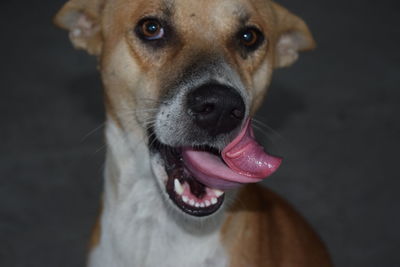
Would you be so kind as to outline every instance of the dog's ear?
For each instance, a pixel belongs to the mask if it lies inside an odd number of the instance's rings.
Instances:
[[[69,37],[75,48],[86,50],[89,54],[96,55],[100,54],[102,45],[101,24],[101,15],[104,0],[71,0],[66,3],[56,15],[54,19],[54,23],[61,28],[69,31]]]
[[[299,52],[304,51],[311,50],[315,48],[316,44],[312,35],[308,27],[304,21],[297,16],[293,14],[283,7],[273,2],[272,3],[272,7],[276,15],[278,32],[278,36],[276,44],[275,54],[275,58],[274,67],[277,68],[290,66],[292,64],[297,60]]]

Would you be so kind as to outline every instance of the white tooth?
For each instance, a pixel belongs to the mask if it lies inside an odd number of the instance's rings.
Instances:
[[[210,201],[208,200],[205,201],[205,206],[208,207],[211,205]]]
[[[224,193],[224,192],[220,190],[215,189],[213,190],[217,198],[223,195]]]
[[[205,207],[205,204],[204,203],[200,203],[200,207],[203,208]]]
[[[195,208],[196,206],[197,208],[200,207],[200,204],[196,202],[195,204]]]
[[[174,188],[175,192],[179,195],[182,195],[184,191],[183,187],[182,186],[178,180],[176,179],[174,179]]]
[[[191,199],[189,202],[190,205],[193,206],[194,206],[195,203],[194,200]]]
[[[189,200],[187,196],[183,196],[182,199],[184,203],[188,203]]]
[[[217,203],[217,198],[213,197],[211,200],[211,202],[213,205]]]

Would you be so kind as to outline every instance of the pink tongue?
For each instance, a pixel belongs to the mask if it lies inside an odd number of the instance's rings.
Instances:
[[[249,118],[243,128],[236,138],[224,148],[221,154],[224,162],[217,156],[207,152],[195,150],[191,148],[183,148],[183,154],[184,162],[189,171],[201,182],[209,187],[223,190],[236,187],[246,183],[255,183],[260,181],[269,176],[278,169],[283,159],[271,156],[264,152],[263,148],[255,141],[253,132]]]

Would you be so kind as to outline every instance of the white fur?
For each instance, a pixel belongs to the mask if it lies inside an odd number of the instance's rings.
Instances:
[[[127,135],[113,123],[111,119],[107,120],[106,135],[108,148],[106,161],[104,203],[103,212],[101,220],[101,238],[100,243],[90,254],[89,267],[184,267],[227,266],[227,258],[224,250],[221,245],[219,232],[223,217],[221,213],[204,220],[190,218],[177,211],[165,194],[165,186],[161,186],[166,174],[156,158],[151,159],[142,135],[138,133]]]

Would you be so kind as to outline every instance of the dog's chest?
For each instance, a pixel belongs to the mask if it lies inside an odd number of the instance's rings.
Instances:
[[[191,266],[226,266],[225,254],[220,244],[218,235],[200,236],[194,235],[176,227],[172,226],[170,222],[166,222],[162,223],[158,218],[149,218],[138,220],[134,225],[135,231],[134,238],[124,240],[125,247],[130,248],[124,253],[127,255],[131,254],[121,266],[164,266],[168,267]]]
[[[137,181],[123,201],[104,211],[102,223],[103,227],[102,232],[103,236],[100,244],[92,253],[90,267],[101,267],[105,266],[126,267],[138,266],[143,267],[152,267],[163,266],[167,267],[226,266],[227,259],[221,244],[218,230],[213,232],[201,231],[201,225],[193,226],[184,222],[184,218],[171,218],[171,213],[165,209],[169,208],[164,203],[153,177],[146,177]]]

